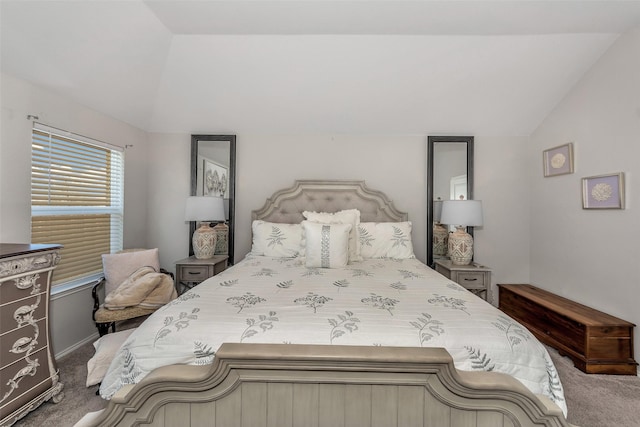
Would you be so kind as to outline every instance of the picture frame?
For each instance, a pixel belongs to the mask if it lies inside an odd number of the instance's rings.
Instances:
[[[548,149],[543,151],[543,156],[544,176],[548,177],[574,173],[574,166],[573,143],[569,143]]]
[[[594,176],[582,178],[582,189],[583,209],[624,209],[625,198],[624,179],[624,172]]]
[[[203,196],[213,196],[217,197],[228,198],[228,191],[229,177],[227,168],[208,159],[203,159]]]

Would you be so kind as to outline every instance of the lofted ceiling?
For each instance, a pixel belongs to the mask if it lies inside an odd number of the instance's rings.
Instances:
[[[34,83],[146,131],[170,133],[391,133],[410,134],[459,132],[500,135],[528,135],[621,34],[640,26],[640,1],[594,0],[445,0],[392,0],[224,1],[156,0],[22,1],[0,0],[2,72]]]

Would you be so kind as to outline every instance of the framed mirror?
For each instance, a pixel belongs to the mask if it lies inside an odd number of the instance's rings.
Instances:
[[[442,249],[442,241],[437,237],[443,233],[448,233],[447,226],[439,225],[438,201],[461,199],[473,199],[473,152],[474,136],[429,136],[427,143],[427,258],[427,265],[434,267],[434,260],[441,257],[446,258],[446,249]],[[467,232],[473,236],[473,227],[467,227]]]
[[[204,196],[209,195],[223,197],[225,204],[226,225],[228,226],[228,263],[232,266],[234,258],[235,190],[236,148],[236,135],[192,135],[191,140],[191,196]],[[193,255],[192,236],[196,228],[196,222],[192,220],[190,224],[189,241],[189,256]]]

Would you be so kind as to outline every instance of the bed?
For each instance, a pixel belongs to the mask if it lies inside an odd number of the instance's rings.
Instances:
[[[411,224],[383,193],[369,189],[362,181],[296,181],[295,186],[274,193],[261,209],[252,212],[253,243],[251,253],[237,265],[199,285],[150,316],[122,345],[102,382],[99,393],[111,403],[90,423],[94,425],[245,425],[299,425],[568,426],[562,385],[546,349],[523,327],[502,312],[415,259],[411,242]]]

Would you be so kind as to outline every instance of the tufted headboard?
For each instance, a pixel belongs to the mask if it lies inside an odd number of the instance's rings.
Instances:
[[[346,209],[358,209],[361,215],[360,222],[391,222],[406,221],[408,217],[407,213],[398,211],[393,205],[392,201],[382,192],[367,188],[364,181],[297,180],[291,188],[279,190],[266,200],[265,205],[260,209],[252,211],[252,220],[262,220],[277,223],[298,223],[304,220],[302,212],[307,211],[327,212],[331,213]]]

